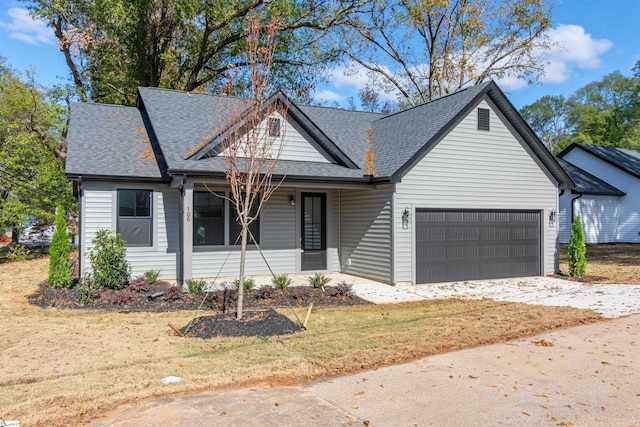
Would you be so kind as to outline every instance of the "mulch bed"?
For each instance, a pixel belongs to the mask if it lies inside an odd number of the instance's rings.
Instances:
[[[196,318],[188,328],[186,326],[181,328],[181,332],[189,337],[195,337],[207,339],[223,336],[253,336],[264,337],[278,335],[292,334],[301,330],[299,325],[297,325],[286,316],[278,313],[272,309],[260,311],[248,311],[243,313],[243,319],[238,321],[235,317],[235,313],[222,313],[212,316],[204,316]]]
[[[78,301],[75,288],[65,289],[53,289],[44,283],[40,285],[38,291],[28,297],[29,303],[42,307],[55,307],[69,309],[92,309],[121,312],[162,312],[188,310],[196,310],[202,302],[201,310],[205,311],[228,312],[235,312],[237,297],[237,292],[230,290],[226,292],[220,291],[197,295],[186,293],[181,293],[175,298],[169,298],[165,295],[152,299],[148,298],[153,294],[167,291],[169,284],[162,282],[150,285],[148,292],[133,292],[125,288],[121,290],[103,290],[98,298],[92,303],[85,305]],[[307,286],[294,286],[284,291],[278,291],[272,288],[270,292],[260,292],[260,288],[245,294],[243,307],[247,309],[281,308],[290,306],[297,307],[305,307],[312,303],[317,307],[362,305],[370,303],[354,295],[338,295],[332,287],[327,287],[325,291]]]

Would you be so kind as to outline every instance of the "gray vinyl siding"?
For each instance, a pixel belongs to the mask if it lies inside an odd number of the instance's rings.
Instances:
[[[377,279],[390,282],[394,281],[392,273],[392,203],[393,185],[387,185],[369,190],[342,190],[340,201],[340,260],[343,272]]]
[[[563,195],[559,197],[559,209],[558,213],[559,235],[559,243],[567,243],[569,239],[570,235],[572,219],[572,201],[577,195],[570,192],[566,191]]]
[[[394,282],[415,282],[414,251],[415,210],[419,208],[446,209],[494,209],[542,211],[542,245],[543,273],[553,273],[556,268],[557,225],[549,225],[547,218],[549,211],[558,209],[558,195],[557,184],[542,169],[516,133],[486,98],[477,106],[490,109],[490,131],[477,130],[477,112],[476,107],[456,126],[421,160],[408,172],[396,186],[394,213],[395,246],[394,259]],[[406,207],[411,213],[410,225],[404,230],[401,221],[402,212]]]
[[[133,277],[140,275],[149,270],[161,270],[160,279],[174,279],[176,275],[176,265],[178,257],[178,212],[179,192],[162,185],[99,183],[83,182],[83,223],[82,240],[83,254],[82,263],[84,272],[90,272],[91,268],[88,253],[98,230],[105,229],[116,231],[117,189],[122,188],[136,188],[153,190],[152,221],[153,246],[148,248],[127,248],[127,259],[131,264]]]
[[[626,193],[625,197],[617,197],[618,201],[617,215],[613,212],[605,212],[600,218],[609,223],[605,229],[611,227],[616,227],[614,239],[610,242],[617,242],[636,243],[640,242],[640,179],[635,177],[579,148],[575,148],[565,155],[564,159]],[[595,230],[598,225],[587,225]],[[602,238],[597,240],[602,242]]]

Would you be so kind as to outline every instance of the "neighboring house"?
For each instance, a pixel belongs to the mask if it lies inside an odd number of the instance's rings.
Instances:
[[[539,275],[557,271],[557,213],[559,189],[573,189],[571,179],[552,157],[495,83],[487,82],[392,115],[386,115],[296,104],[278,92],[269,101],[288,108],[285,119],[278,127],[284,131],[284,149],[274,175],[283,182],[266,205],[252,229],[273,273],[344,272],[392,283],[419,283]],[[128,243],[127,254],[135,276],[149,269],[160,269],[164,279],[208,278],[239,275],[239,247],[233,244],[239,231],[229,202],[209,192],[229,196],[220,137],[214,131],[226,122],[233,112],[246,106],[247,100],[152,88],[140,88],[136,108],[85,103],[72,105],[68,138],[67,176],[74,181],[79,196],[81,269],[89,268],[87,252],[98,229],[118,231]],[[246,271],[250,276],[271,273],[254,244],[248,249]],[[373,129],[374,177],[367,174],[368,129]],[[284,120],[277,113],[264,120]],[[269,129],[279,128],[270,122]]]
[[[566,170],[576,184],[576,188],[571,192],[566,192],[560,196],[560,243],[568,243],[572,220],[575,214],[580,214],[586,243],[614,243],[618,242],[635,243],[640,242],[640,151],[634,150],[574,143],[561,152],[558,156]]]

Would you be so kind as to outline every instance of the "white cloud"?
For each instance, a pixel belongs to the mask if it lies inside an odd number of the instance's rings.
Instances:
[[[331,90],[326,89],[320,91],[316,93],[315,98],[320,100],[327,101],[333,101],[340,102],[345,100],[345,98],[341,95]]]
[[[601,56],[611,48],[613,44],[609,39],[594,39],[591,34],[585,32],[584,28],[578,25],[561,25],[548,31],[549,38],[557,44],[543,55],[549,63],[545,67],[545,75],[540,78],[540,82],[551,83],[562,83],[570,79],[575,69],[596,69],[600,67],[601,63]]]
[[[45,21],[37,19],[33,19],[29,14],[28,10],[21,8],[10,8],[7,13],[10,20],[9,22],[0,22],[0,27],[6,30],[11,38],[22,41],[26,43],[35,45],[40,44],[55,44],[52,29],[47,27]]]

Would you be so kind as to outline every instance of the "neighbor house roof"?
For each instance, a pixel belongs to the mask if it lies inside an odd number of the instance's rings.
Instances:
[[[604,181],[592,175],[586,171],[559,157],[558,161],[571,178],[575,185],[575,192],[583,194],[596,195],[624,196],[626,194],[620,190]]]
[[[630,174],[640,179],[640,151],[615,147],[598,146],[594,145],[579,143],[573,143],[557,156],[563,159],[568,153],[577,148],[581,149]]]
[[[373,129],[373,150],[375,154],[375,181],[397,181],[487,96],[511,123],[540,162],[563,188],[572,188],[571,179],[531,130],[495,83],[487,82],[448,95],[419,106],[390,115],[345,110],[314,106],[299,106],[278,91],[268,102],[279,102],[288,108],[287,114],[301,126],[332,158],[332,163],[297,161],[279,161],[274,171],[275,175],[286,175],[287,179],[340,180],[351,182],[368,182],[373,179],[367,175],[366,156],[369,140],[368,131]],[[217,144],[230,117],[239,117],[248,106],[248,101],[237,98],[162,89],[140,87],[137,108],[106,106],[94,104],[73,104],[71,111],[72,122],[69,136],[71,152],[71,167],[67,166],[67,174],[73,177],[95,171],[107,176],[133,176],[138,168],[146,176],[151,176],[152,163],[135,150],[123,162],[104,160],[107,150],[126,151],[128,146],[143,147],[135,145],[137,132],[145,127],[159,163],[154,178],[177,174],[187,174],[197,176],[224,176],[226,166],[223,158],[204,156]],[[118,121],[111,120],[103,110],[119,111]],[[123,167],[119,174],[118,166],[121,162]],[[166,173],[161,170],[165,164]]]

